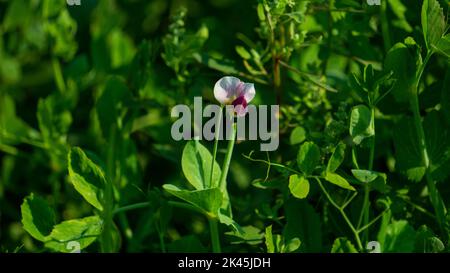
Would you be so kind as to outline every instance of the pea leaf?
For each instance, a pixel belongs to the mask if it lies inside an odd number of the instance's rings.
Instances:
[[[351,171],[355,178],[359,180],[360,182],[367,183],[374,181],[379,175],[379,173],[372,171],[368,170],[364,170],[352,169]]]
[[[413,90],[413,86],[415,79],[417,67],[422,63],[418,47],[412,38],[407,38],[404,43],[396,43],[388,52],[385,59],[384,70],[388,72],[393,72],[393,79],[397,79],[394,84],[392,93],[394,96],[397,102],[408,102],[411,97]]]
[[[230,217],[224,213],[229,213],[226,211],[222,211],[224,210],[220,209],[218,214],[219,222],[228,226],[232,227],[236,234],[240,234],[243,235],[245,231],[243,229],[239,224]],[[224,200],[222,200],[222,208],[224,207],[223,203],[227,202]]]
[[[311,252],[316,253],[322,251],[322,229],[320,217],[311,205],[306,200],[302,200],[291,198],[287,200],[285,207],[285,214],[287,222],[284,228],[283,233],[284,240],[288,242],[297,237],[302,242],[298,251],[305,252]]]
[[[103,196],[103,191],[106,184],[105,174],[102,169],[91,160],[87,156],[82,149],[76,147],[71,149],[68,155],[68,167],[70,179],[76,190],[83,196],[86,201],[102,212],[103,208],[102,202]]]
[[[386,190],[386,180],[387,178],[386,174],[378,172],[367,170],[362,170],[352,169],[351,171],[355,178],[362,183],[367,183],[372,188],[380,192],[384,193]]]
[[[386,233],[385,242],[382,246],[383,250],[382,252],[387,252],[387,253],[391,252],[398,253],[409,253],[413,251],[414,247],[416,232],[408,223],[406,220],[395,221],[395,219],[392,223],[387,226]]]
[[[266,227],[265,234],[265,242],[267,249],[267,253],[277,253],[281,252],[282,246],[282,236],[278,234],[273,234],[272,231],[272,225],[268,226],[270,227]]]
[[[351,242],[351,241],[346,238],[342,237],[336,239],[335,240],[332,246],[331,253],[358,253],[357,249],[355,247]]]
[[[236,51],[243,59],[247,60],[251,58],[251,54],[242,46],[236,46]]]
[[[330,172],[335,172],[339,167],[343,161],[345,156],[345,151],[346,145],[342,142],[340,142],[334,149],[334,150],[331,157],[328,162],[327,167],[327,171]]]
[[[306,142],[301,145],[297,157],[297,163],[300,170],[304,173],[308,175],[312,173],[315,168],[319,163],[320,159],[320,151],[318,146],[312,142]]]
[[[300,176],[295,174],[289,177],[289,188],[292,195],[297,198],[302,199],[306,198],[309,192],[310,186],[309,182],[304,176]]]
[[[51,232],[55,223],[55,218],[54,211],[50,207],[45,200],[39,197],[32,194],[25,198],[23,204],[21,205],[22,223],[24,228],[31,236],[40,241],[45,241],[45,239]]]
[[[189,141],[186,145],[183,151],[182,158],[182,169],[184,174],[188,181],[195,189],[200,190],[212,187],[214,185],[218,185],[221,174],[221,170],[217,162],[214,162],[214,169],[212,183],[210,181],[211,164],[212,160],[212,156],[208,150],[202,144],[197,141]]]
[[[438,181],[446,180],[450,173],[450,148],[449,133],[445,120],[441,117],[441,113],[437,111],[431,111],[425,118],[423,122],[424,129],[427,148],[430,164],[430,173],[432,178]],[[394,142],[396,149],[396,167],[402,172],[406,174],[409,180],[416,182],[421,181],[425,173],[425,169],[421,159],[421,152],[419,142],[419,138],[415,129],[414,121],[410,118],[404,118],[396,124],[397,130],[394,131]]]
[[[95,241],[102,232],[103,222],[99,216],[91,216],[84,218],[80,219],[68,220],[61,223],[55,226],[54,227],[50,235],[46,238],[45,247],[46,247],[58,252],[68,252],[72,251],[70,246],[70,242],[74,242],[78,245],[80,250],[85,248]]]
[[[306,138],[306,133],[304,128],[302,127],[296,127],[292,132],[290,136],[290,144],[293,145],[299,144],[303,142]]]
[[[372,115],[371,111],[367,106],[363,105],[358,105],[352,109],[350,121],[350,135],[352,136],[354,143],[359,144],[361,143],[363,139],[373,136],[375,133],[374,129],[374,125],[372,121]]]
[[[162,186],[166,191],[175,196],[191,204],[205,213],[213,216],[217,217],[221,206],[223,197],[221,192],[219,188],[214,188],[199,190],[190,191],[181,189],[173,185],[169,184],[166,184]]]
[[[447,34],[438,41],[436,45],[432,45],[433,49],[438,53],[448,58],[450,58],[450,34]]]
[[[122,113],[126,110],[126,106],[131,100],[131,96],[127,86],[123,80],[117,76],[113,76],[108,79],[102,92],[96,103],[96,112],[98,116],[103,136],[107,139],[109,139],[111,132],[112,128],[120,128],[119,125],[120,120],[122,120]]]
[[[442,8],[437,0],[424,0],[423,2],[421,16],[422,27],[425,41],[427,47],[430,51],[432,49],[432,45],[436,45],[444,33],[446,26],[445,19]]]
[[[346,179],[339,175],[335,173],[333,173],[327,172],[325,178],[327,181],[340,187],[349,190],[354,191],[356,190]]]
[[[437,253],[442,252],[445,248],[445,247],[442,241],[437,237],[435,235],[432,230],[427,227],[428,226],[422,225],[417,231],[416,237],[415,240],[415,247],[414,252],[419,253]]]

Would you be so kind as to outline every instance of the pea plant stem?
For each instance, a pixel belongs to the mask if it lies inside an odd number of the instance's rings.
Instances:
[[[227,149],[225,157],[222,168],[222,172],[219,185],[222,190],[226,190],[226,180],[229,168],[231,161],[233,151],[236,137],[236,125],[234,122],[230,127],[231,130],[230,135],[231,137],[228,143]]]
[[[116,129],[114,125],[110,130],[109,145],[107,151],[106,177],[105,200],[104,204],[103,213],[104,228],[102,234],[102,238],[101,242],[102,252],[106,253],[110,253],[114,251],[113,246],[113,239],[112,235],[113,223],[113,210],[114,194],[113,190],[115,178],[115,170],[114,165],[115,157],[114,150],[116,142]]]
[[[215,253],[221,253],[221,248],[219,236],[218,227],[218,222],[217,218],[208,218],[209,222],[211,239],[213,251]]]
[[[357,230],[352,223],[348,217],[344,210],[345,207],[341,206],[338,205],[331,196],[325,188],[319,178],[316,178],[316,182],[317,181],[319,186],[325,195],[328,200],[340,213],[352,232],[354,236],[359,250],[363,250],[363,247],[359,234],[360,231]]]
[[[446,210],[439,192],[433,179],[430,174],[430,160],[427,148],[426,139],[422,122],[422,118],[420,113],[420,109],[418,93],[419,85],[426,66],[428,62],[432,55],[432,51],[429,50],[424,61],[417,71],[416,76],[415,82],[411,88],[414,88],[409,92],[411,93],[410,106],[413,113],[414,121],[415,126],[417,135],[419,139],[419,145],[421,156],[422,165],[425,169],[425,178],[427,182],[427,186],[430,197],[431,203],[435,211],[437,220],[440,228],[442,232],[446,235],[445,229],[446,221]]]
[[[66,89],[66,85],[64,79],[61,67],[59,60],[55,57],[52,59],[52,63],[53,69],[55,82],[59,91],[62,93],[64,93]]]
[[[209,182],[210,185],[208,185],[212,188],[219,186],[220,185],[215,185],[216,181],[213,181],[214,165],[215,165],[218,146],[219,137],[220,135],[220,131],[222,120],[223,104],[220,109],[219,115],[217,117],[215,128],[215,137],[213,151],[213,155],[211,165],[210,177]]]
[[[236,137],[236,125],[233,121],[233,123],[230,127],[231,130],[230,135],[231,137],[228,143],[227,150],[223,164],[221,176],[219,182],[219,186],[222,191],[226,193],[227,189],[226,184],[226,180],[229,168],[231,161],[233,151]],[[211,239],[214,254],[215,253],[220,253],[221,249],[218,228],[218,219],[216,218],[208,217],[210,229]],[[216,152],[213,152],[213,160],[215,160],[215,154],[217,151],[217,147],[215,147]],[[217,134],[217,129],[216,132],[216,144],[218,139]],[[231,119],[234,117],[226,117]],[[213,169],[211,167],[211,172]]]

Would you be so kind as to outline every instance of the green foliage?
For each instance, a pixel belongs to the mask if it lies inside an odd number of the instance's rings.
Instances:
[[[363,105],[360,105],[353,108],[351,113],[350,126],[350,134],[353,138],[353,140],[356,144],[360,144],[363,139],[373,136],[375,134],[373,121],[372,114],[369,108]]]
[[[0,252],[267,252],[271,253],[306,252],[358,253],[370,251],[369,242],[378,241],[382,252],[441,253],[449,250],[450,110],[450,40],[448,32],[449,6],[438,0],[385,0],[377,7],[356,0],[306,1],[280,0],[230,1],[205,0],[200,6],[195,0],[177,1],[83,1],[81,6],[68,6],[65,0],[0,1],[0,201],[1,221]],[[210,141],[203,140],[175,141],[170,134],[174,120],[170,111],[178,104],[193,106],[194,97],[202,96],[204,107],[214,103],[214,83],[223,76],[234,76],[255,85],[256,95],[251,105],[279,105],[279,148],[271,152],[258,152],[262,140]]]
[[[318,146],[312,142],[304,142],[306,143],[302,144],[298,152],[297,157],[297,163],[298,167],[303,173],[307,174],[307,175],[312,173],[317,165],[319,164],[320,158],[320,151]]]
[[[103,170],[90,159],[88,157],[80,148],[74,148],[69,152],[68,159],[68,168],[71,181],[77,191],[83,196],[86,201],[99,210],[103,210],[103,191],[107,182]]]
[[[294,197],[301,199],[302,199],[306,198],[308,194],[310,189],[310,185],[308,180],[305,177],[297,175],[291,175],[289,178],[289,187],[290,191]]]

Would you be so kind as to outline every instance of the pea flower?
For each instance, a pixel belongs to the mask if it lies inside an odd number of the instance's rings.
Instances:
[[[229,76],[225,76],[216,82],[214,89],[214,95],[217,100],[223,105],[233,105],[235,113],[239,116],[245,116],[248,110],[247,107],[248,103],[253,99],[255,95],[255,91],[254,84],[250,83],[244,83],[239,79],[235,77]]]

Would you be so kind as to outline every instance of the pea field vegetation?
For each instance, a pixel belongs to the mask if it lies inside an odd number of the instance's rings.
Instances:
[[[0,253],[112,253],[186,253],[190,252],[253,253],[441,253],[450,251],[450,68],[449,0],[0,0]]]

